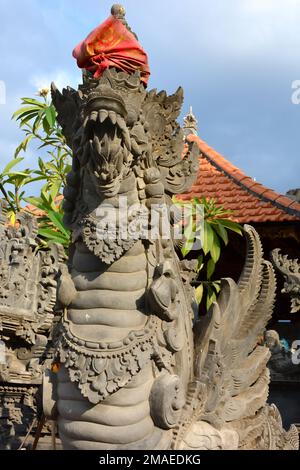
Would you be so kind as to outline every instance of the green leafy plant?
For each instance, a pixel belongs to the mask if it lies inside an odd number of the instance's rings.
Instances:
[[[221,281],[213,279],[217,264],[221,258],[222,247],[228,245],[229,239],[228,232],[232,231],[242,236],[243,231],[242,227],[237,223],[227,218],[233,213],[227,210],[214,199],[198,198],[194,197],[189,201],[181,201],[174,199],[175,204],[180,208],[184,208],[185,218],[183,222],[184,228],[183,232],[184,236],[184,241],[181,245],[181,253],[184,258],[190,256],[195,249],[196,244],[200,242],[200,247],[197,251],[198,268],[197,269],[197,279],[195,283],[196,293],[196,297],[199,304],[206,301],[206,309],[209,309],[213,302],[215,302],[220,291]],[[200,222],[196,215],[201,214]]]
[[[61,201],[59,202],[52,197],[51,192],[42,191],[39,198],[31,197],[27,198],[27,201],[43,213],[38,219],[39,225],[39,229],[38,233],[43,245],[46,246],[50,243],[59,243],[67,248],[70,243],[70,232],[64,227],[63,220],[63,212],[61,206]]]
[[[8,164],[0,175],[0,190],[3,196],[6,203],[7,209],[7,215],[13,219],[16,212],[21,209],[21,202],[25,193],[23,190],[21,193],[21,189],[28,184],[28,180],[31,179],[31,172],[27,170],[23,171],[12,171],[14,167],[25,159],[21,158],[18,159],[14,159],[8,163]],[[13,191],[10,189],[8,189],[8,185],[11,185]]]
[[[13,119],[19,122],[19,126],[25,134],[25,138],[17,148],[15,154],[16,159],[21,151],[26,151],[30,143],[34,142],[38,145],[37,152],[45,148],[46,154],[44,157],[38,157],[38,168],[32,171],[36,176],[45,181],[43,190],[51,192],[53,198],[61,192],[61,188],[65,185],[67,175],[71,169],[71,164],[72,154],[71,150],[67,145],[60,126],[57,121],[57,114],[54,105],[48,99],[48,90],[45,89],[40,91],[41,100],[30,98],[22,98],[22,106],[13,115]]]
[[[46,247],[49,243],[58,242],[68,247],[70,234],[64,227],[62,220],[63,215],[61,205],[62,190],[66,183],[66,178],[71,169],[71,162],[72,154],[70,149],[67,145],[60,126],[57,121],[57,114],[54,106],[48,97],[49,89],[42,89],[39,93],[39,98],[22,98],[20,107],[11,117],[18,122],[20,128],[26,136],[17,148],[14,157],[4,169],[0,176],[0,189],[5,203],[6,213],[11,223],[15,223],[16,214],[25,208],[27,203],[31,204],[43,214],[38,220],[39,224],[39,235],[42,245]],[[36,163],[33,169],[18,170],[14,169],[25,162],[26,153],[30,145],[35,145]],[[42,182],[39,197],[26,197],[30,192],[32,185],[37,182]]]

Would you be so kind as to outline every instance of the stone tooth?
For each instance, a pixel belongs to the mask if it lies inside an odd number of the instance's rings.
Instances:
[[[100,122],[101,124],[107,119],[108,115],[108,111],[104,110],[100,110],[99,115]]]
[[[90,121],[96,122],[98,117],[98,112],[96,111],[92,111],[89,118]]]
[[[95,134],[94,139],[94,144],[95,148],[99,155],[100,153],[101,155],[101,147],[99,139]]]
[[[126,124],[124,119],[119,115],[117,115],[117,123],[120,129],[123,130],[126,128]]]
[[[116,164],[119,173],[121,173],[123,166],[123,160],[122,155],[120,155],[117,162],[117,166]]]
[[[125,130],[127,131],[123,131],[123,137],[125,145],[130,152],[131,149],[131,142],[130,135],[128,129]]]
[[[89,116],[87,116],[84,121],[83,126],[85,128],[89,120]]]
[[[117,114],[113,111],[109,111],[109,113],[108,114],[111,121],[114,126],[117,122]]]
[[[122,132],[122,134],[125,145],[130,152],[131,149],[131,143],[129,131],[127,127],[124,119],[119,115],[117,115],[117,123],[119,127]]]
[[[128,163],[129,161],[129,153],[126,152],[128,151],[124,151],[123,159],[124,163]]]

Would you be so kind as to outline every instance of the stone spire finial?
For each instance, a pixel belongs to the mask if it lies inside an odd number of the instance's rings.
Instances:
[[[198,122],[194,114],[193,113],[192,106],[190,106],[190,110],[188,115],[184,118],[184,127],[183,125],[184,132],[186,136],[190,134],[198,135],[197,134],[198,126]]]
[[[121,20],[125,18],[126,12],[125,8],[120,4],[114,4],[111,9],[111,14],[117,18]]]
[[[138,37],[137,36],[132,30],[129,26],[125,18],[126,12],[125,8],[120,4],[114,4],[111,9],[111,14],[116,18],[121,21],[124,25],[135,37],[138,41]]]

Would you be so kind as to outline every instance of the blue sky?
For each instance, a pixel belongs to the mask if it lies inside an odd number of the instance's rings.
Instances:
[[[300,79],[300,0],[150,0],[124,0],[129,24],[138,35],[141,43],[148,54],[152,73],[149,88],[165,89],[172,94],[180,84],[185,90],[184,115],[191,104],[199,123],[199,136],[258,181],[283,193],[292,188],[300,187],[300,105],[292,104],[292,82]],[[31,96],[41,87],[47,85],[53,80],[61,87],[68,85],[75,87],[81,76],[71,53],[75,45],[108,16],[113,0],[0,0],[0,50],[1,54],[0,81],[6,85],[6,104],[0,104],[0,169],[10,159],[21,137],[16,125],[9,117],[19,105],[19,97]],[[26,158],[31,162],[35,157],[34,152],[29,152]]]

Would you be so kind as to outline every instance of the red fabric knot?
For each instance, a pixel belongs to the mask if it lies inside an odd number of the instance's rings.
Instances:
[[[78,66],[91,72],[95,78],[100,78],[106,68],[113,67],[129,74],[139,70],[141,74],[141,80],[146,86],[150,75],[147,55],[133,34],[126,28],[122,22],[113,16],[111,16],[102,24],[92,31],[86,39],[76,46],[73,52],[73,56],[77,61]]]

